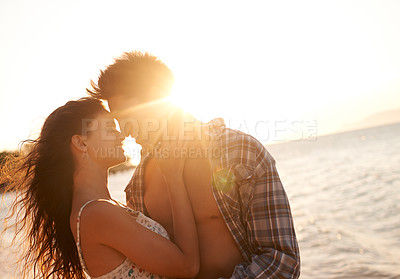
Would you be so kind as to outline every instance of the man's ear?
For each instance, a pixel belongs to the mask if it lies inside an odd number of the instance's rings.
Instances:
[[[73,135],[71,139],[71,145],[75,148],[82,152],[87,152],[87,150],[86,137],[81,135]]]

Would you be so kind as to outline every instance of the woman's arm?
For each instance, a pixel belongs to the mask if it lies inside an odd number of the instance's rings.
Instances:
[[[194,274],[198,273],[200,266],[197,230],[190,201],[184,184],[183,173],[185,160],[182,156],[182,149],[186,148],[186,142],[182,141],[173,141],[162,145],[161,148],[166,148],[169,155],[167,159],[159,158],[158,157],[157,162],[167,184],[168,193],[171,207],[173,221],[174,241],[184,255],[185,266],[190,267],[191,272]]]
[[[189,198],[188,198],[182,175],[184,166],[184,159],[175,157],[172,150],[169,157],[165,159],[157,159],[158,166],[163,173],[168,186],[168,194],[170,199],[173,219],[174,243],[138,224],[126,210],[106,202],[98,202],[96,206],[91,206],[86,210],[83,222],[86,227],[86,233],[93,235],[95,241],[113,248],[126,256],[133,262],[142,268],[152,273],[168,277],[187,278],[193,277],[198,273],[199,267],[199,251],[198,246],[197,231]],[[171,150],[178,148],[177,143],[170,144],[162,146]]]

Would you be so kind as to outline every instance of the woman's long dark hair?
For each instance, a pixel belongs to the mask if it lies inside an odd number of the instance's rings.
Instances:
[[[81,278],[85,278],[79,260],[76,246],[70,226],[70,218],[72,203],[74,165],[73,155],[70,148],[71,136],[83,133],[83,124],[84,119],[94,119],[99,113],[106,112],[100,100],[92,98],[83,98],[76,101],[70,101],[57,109],[49,115],[44,124],[38,139],[23,142],[19,156],[9,157],[1,168],[0,177],[0,183],[6,186],[6,190],[15,190],[17,195],[5,220],[5,231],[7,227],[7,222],[11,217],[16,216],[16,232],[13,243],[21,236],[23,253],[22,257],[18,260],[18,264],[23,264],[22,278]]]

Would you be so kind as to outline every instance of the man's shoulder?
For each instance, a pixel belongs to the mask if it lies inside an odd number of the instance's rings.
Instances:
[[[270,154],[265,146],[253,136],[241,131],[228,128],[225,128],[221,136],[218,140],[220,144],[222,153],[225,155],[224,158],[226,160],[225,164],[228,166],[236,165],[240,165],[254,169],[257,168],[269,168],[270,165],[274,165],[275,161],[272,155]]]
[[[243,142],[247,143],[251,146],[253,147],[262,149],[263,148],[265,149],[261,142],[259,142],[256,138],[251,135],[241,131],[229,128],[225,128],[224,131],[223,136],[224,136],[227,143],[227,144],[232,143],[243,143]]]
[[[250,155],[254,154],[258,156],[262,155],[267,152],[268,152],[265,146],[253,136],[244,132],[237,130],[226,128],[224,131],[221,141],[222,141],[222,146],[226,148],[229,151],[238,150],[242,151],[246,151],[246,153],[242,153],[242,156]]]

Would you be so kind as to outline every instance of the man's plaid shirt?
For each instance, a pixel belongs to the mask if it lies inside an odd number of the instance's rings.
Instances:
[[[235,267],[231,279],[254,278],[298,278],[300,274],[300,256],[288,199],[285,192],[275,166],[275,161],[263,145],[250,135],[234,130],[226,128],[223,119],[219,118],[209,122],[210,127],[209,132],[212,142],[210,146],[213,153],[218,150],[218,156],[212,156],[211,161],[213,172],[212,182],[213,192],[220,211],[238,246],[245,261]],[[145,212],[144,199],[144,165],[149,156],[147,155],[142,158],[125,190],[127,203],[133,209]]]

